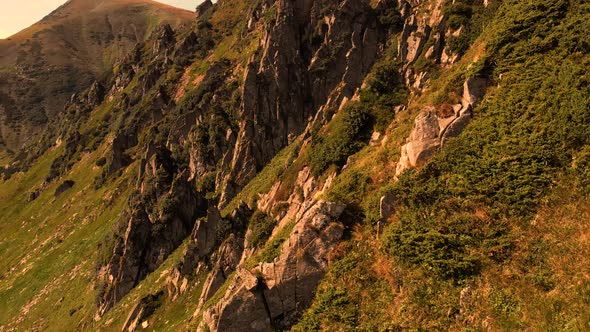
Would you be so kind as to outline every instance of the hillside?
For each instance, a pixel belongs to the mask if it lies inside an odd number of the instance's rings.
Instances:
[[[192,13],[152,1],[132,0],[70,0],[37,23],[7,39],[0,40],[0,144],[13,151],[17,151],[33,139],[37,133],[63,111],[65,102],[69,100],[72,94],[81,92],[86,89],[96,80],[109,74],[114,64],[130,52],[136,43],[144,41],[155,28],[164,22],[177,26],[194,18]]]
[[[7,165],[0,186],[0,330],[77,331],[453,331],[590,331],[590,270],[588,266],[590,218],[590,25],[590,4],[580,0],[400,0],[221,0],[200,5],[189,24],[160,24],[126,55],[113,60],[112,70],[72,98],[33,154],[23,150],[26,167],[14,167],[13,155],[0,151],[0,163]]]

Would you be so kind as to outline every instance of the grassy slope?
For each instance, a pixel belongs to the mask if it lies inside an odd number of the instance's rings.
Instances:
[[[590,94],[588,82],[588,26],[581,23],[590,15],[589,6],[578,1],[555,1],[550,4],[506,0],[496,17],[463,61],[444,73],[433,82],[431,91],[411,103],[415,108],[432,102],[443,103],[452,98],[452,91],[475,66],[466,65],[480,56],[496,63],[495,77],[499,86],[490,90],[469,128],[420,171],[407,173],[397,185],[387,180],[391,159],[378,157],[391,152],[389,142],[382,148],[367,147],[355,156],[353,164],[338,177],[328,196],[361,206],[366,219],[355,228],[351,241],[343,244],[335,254],[341,257],[322,284],[313,305],[295,330],[372,330],[385,329],[464,330],[588,330],[590,306],[588,291],[590,284],[586,256],[589,199],[584,194],[584,172],[576,171],[572,160],[582,159],[590,141],[588,129]],[[384,237],[377,239],[375,222],[380,194],[391,190],[397,194],[397,212],[386,229]],[[390,136],[399,137],[400,125],[407,122],[397,118],[390,129]],[[376,167],[365,168],[378,159],[385,172]]]
[[[160,268],[148,277],[100,321],[93,322],[96,291],[94,287],[96,248],[111,231],[126,202],[128,180],[134,178],[136,165],[131,165],[120,179],[96,191],[93,187],[93,179],[102,172],[94,163],[107,152],[103,144],[97,151],[83,156],[66,176],[48,186],[34,202],[27,202],[30,193],[39,188],[47,175],[52,161],[63,153],[62,148],[54,148],[41,157],[27,173],[16,175],[8,181],[0,184],[0,230],[3,235],[0,244],[2,259],[0,263],[0,301],[3,305],[0,315],[0,327],[22,329],[39,328],[45,330],[63,331],[78,328],[108,330],[119,330],[132,306],[139,298],[165,288],[166,272],[182,257],[185,246],[179,247]],[[206,59],[192,65],[197,70],[223,58],[243,64],[257,47],[258,32],[253,32],[245,40],[236,38],[244,27],[243,13],[251,3],[244,1],[218,11],[211,17],[211,22],[222,31],[233,31],[224,35],[215,51]],[[174,301],[165,298],[163,307],[154,313],[151,320],[153,327],[171,328],[195,323],[188,322],[196,308],[203,278],[195,278],[187,292]],[[96,3],[75,1],[70,6],[63,8],[40,24],[30,28],[13,37],[13,41],[23,40],[48,27],[65,23],[64,15],[72,21],[72,13],[85,11]],[[90,117],[80,128],[82,134],[101,124],[101,119],[113,110],[107,103],[94,110]],[[181,21],[193,14],[158,4],[148,14],[165,20],[171,13],[177,15],[174,20]],[[96,7],[92,15],[109,12],[132,3],[143,5],[154,2],[135,0],[116,0]],[[57,186],[67,178],[76,181],[75,187],[54,199],[53,194]],[[241,51],[227,53],[228,49]],[[160,23],[153,21],[152,28]],[[3,60],[11,60],[8,54]],[[185,89],[195,89],[194,85]]]
[[[0,244],[0,276],[0,301],[3,305],[0,315],[0,325],[9,328],[27,329],[36,328],[59,331],[68,330],[93,316],[95,291],[93,287],[94,265],[97,246],[111,229],[125,203],[127,179],[133,178],[134,167],[130,168],[119,180],[98,191],[93,190],[92,181],[101,170],[93,164],[106,151],[104,146],[93,153],[83,156],[69,174],[60,181],[50,184],[35,201],[28,203],[29,193],[40,187],[54,158],[58,156],[61,149],[55,148],[46,153],[26,174],[18,174],[8,181],[0,184],[0,231],[3,235]],[[53,191],[65,178],[75,181],[74,187],[56,198]]]
[[[96,35],[101,33],[103,38],[108,34],[120,34],[131,35],[127,27],[133,24],[137,33],[143,31],[143,35],[135,35],[138,41],[144,40],[157,26],[163,23],[170,23],[173,27],[190,20],[193,16],[192,12],[176,8],[150,0],[111,0],[107,1],[85,0],[74,0],[62,6],[37,23],[21,31],[8,39],[0,41],[0,66],[11,66],[16,59],[22,43],[33,40],[43,45],[44,54],[51,64],[71,64],[73,59],[63,55],[70,55],[74,47],[82,63],[97,65],[101,65],[100,69],[105,70],[102,66],[103,52],[111,53],[117,51],[97,42]],[[113,62],[103,64],[108,68]],[[112,61],[117,58],[109,58],[107,53],[107,58]]]

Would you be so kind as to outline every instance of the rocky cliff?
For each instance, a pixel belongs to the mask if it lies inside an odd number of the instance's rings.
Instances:
[[[590,137],[588,130],[587,28],[579,23],[590,14],[586,3],[558,0],[546,5],[528,1],[360,0],[220,0],[203,2],[182,26],[163,18],[121,56],[115,56],[106,76],[95,75],[78,93],[63,101],[64,108],[35,150],[23,150],[20,156],[0,154],[4,166],[0,204],[7,211],[0,224],[12,238],[0,238],[0,251],[8,255],[0,273],[0,298],[9,304],[7,314],[0,313],[0,329],[261,331],[438,330],[480,329],[485,330],[585,328],[588,322],[579,316],[590,307],[583,297],[589,282],[579,253],[585,251]],[[59,315],[47,314],[52,306]]]

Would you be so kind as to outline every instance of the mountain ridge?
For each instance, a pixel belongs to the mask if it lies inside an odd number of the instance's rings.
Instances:
[[[80,92],[102,76],[109,74],[114,63],[120,60],[139,42],[144,41],[159,23],[169,23],[175,26],[191,20],[194,16],[191,12],[148,0],[119,0],[97,1],[76,0],[67,2],[39,22],[7,39],[0,41],[0,66],[4,82],[0,119],[0,134],[9,149],[15,150],[45,128],[47,121],[60,113],[66,100],[75,92]],[[39,78],[35,76],[42,69],[50,71],[49,78],[53,81],[40,84]]]

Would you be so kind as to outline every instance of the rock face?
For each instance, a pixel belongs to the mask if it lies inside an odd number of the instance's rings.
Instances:
[[[396,174],[398,176],[405,170],[409,168],[422,166],[433,156],[448,139],[458,136],[465,128],[471,119],[472,115],[472,111],[483,98],[487,84],[487,79],[479,77],[471,77],[464,82],[462,103],[454,106],[450,115],[446,116],[446,113],[433,107],[428,107],[418,114],[415,120],[415,124],[406,144],[402,147],[400,160],[397,165]]]
[[[323,277],[328,264],[327,259],[328,253],[342,238],[344,226],[336,221],[344,209],[344,205],[329,202],[319,201],[303,214],[282,246],[278,257],[272,263],[263,263],[253,270],[239,269],[237,275],[232,281],[223,299],[215,306],[205,311],[199,330],[224,331],[272,331],[276,328],[287,329],[294,324],[311,302],[317,286]]]
[[[240,125],[235,148],[226,157],[229,167],[221,176],[223,186],[220,205],[224,205],[282,148],[306,128],[308,120],[323,106],[337,108],[344,98],[351,98],[374,63],[383,36],[378,33],[375,13],[367,0],[348,0],[339,2],[332,0],[310,0],[304,1],[278,0],[271,4],[277,12],[276,21],[268,22],[270,26],[261,42],[261,58],[252,57],[243,77],[242,102],[239,118]],[[328,12],[325,8],[335,8]]]
[[[101,315],[126,294],[149,273],[155,270],[165,259],[190,233],[196,219],[204,209],[204,205],[193,188],[187,180],[188,174],[185,172],[178,175],[166,149],[150,146],[145,153],[138,181],[139,189],[130,199],[129,205],[121,217],[120,228],[114,240],[112,252],[109,261],[100,267],[99,283],[103,286],[98,298],[99,306],[98,314]]]
[[[414,65],[422,55],[425,61],[438,66],[449,66],[459,60],[459,55],[454,53],[450,50],[447,42],[450,38],[459,36],[463,30],[454,31],[447,26],[447,21],[444,15],[444,7],[446,2],[442,0],[431,1],[427,2],[411,0],[404,0],[398,2],[398,7],[404,22],[403,29],[398,38],[398,59],[403,63],[402,74],[405,78],[407,86],[419,90],[423,90],[430,76],[428,71],[422,68],[415,69]]]
[[[258,199],[258,208],[272,216],[279,222],[267,244],[275,243],[280,245],[275,258],[260,262],[254,247],[250,248],[246,238],[231,237],[220,248],[213,257],[218,260],[208,277],[201,299],[201,304],[195,315],[202,315],[202,321],[198,331],[263,331],[284,330],[290,328],[299,318],[312,301],[316,288],[324,275],[328,265],[329,252],[341,241],[345,226],[338,220],[346,205],[317,199],[330,187],[335,174],[330,175],[322,182],[312,176],[310,167],[305,167],[299,173],[293,187],[292,192],[287,201],[280,201],[278,188],[283,184],[278,181],[268,193]],[[227,287],[223,292],[223,298],[211,307],[203,307],[204,302],[220,289],[224,281]],[[278,207],[289,205],[286,210]],[[241,252],[241,259],[236,258]]]
[[[200,310],[205,303],[207,301],[215,294],[237,268],[242,256],[244,249],[244,239],[231,234],[224,242],[216,253],[212,256],[210,260],[214,265],[209,275],[204,284],[202,293],[199,299],[199,306],[197,310]]]
[[[209,275],[205,283],[199,302],[200,307],[214,294],[236,268],[242,257],[245,242],[244,235],[248,222],[253,212],[243,203],[228,216],[222,219],[216,207],[210,205],[206,218],[198,220],[191,234],[190,242],[183,256],[182,262],[172,270],[167,280],[168,293],[172,298],[185,292],[189,282],[189,277],[194,273],[199,273],[209,270]],[[223,240],[225,234],[229,234],[227,238]]]
[[[136,331],[144,319],[148,318],[159,306],[159,301],[164,292],[159,292],[156,294],[151,294],[144,297],[137,302],[130,312],[128,317],[122,328],[122,332],[132,332]]]

